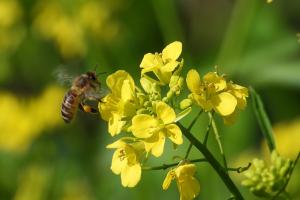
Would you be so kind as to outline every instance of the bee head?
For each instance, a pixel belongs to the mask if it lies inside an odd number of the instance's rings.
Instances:
[[[90,72],[92,71],[86,73],[86,74],[89,80],[90,79],[92,81],[97,81],[97,77],[96,72]]]

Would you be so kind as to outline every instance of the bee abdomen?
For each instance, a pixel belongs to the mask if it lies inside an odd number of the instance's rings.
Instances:
[[[78,106],[79,101],[78,100],[78,95],[73,91],[71,90],[67,92],[64,98],[62,105],[61,112],[63,120],[67,123],[70,123],[74,116]]]

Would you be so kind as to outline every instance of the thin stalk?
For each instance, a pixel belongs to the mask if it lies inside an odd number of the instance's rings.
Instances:
[[[212,123],[212,121],[213,117],[209,116],[209,122],[207,127],[205,136],[204,140],[203,144],[204,142],[204,145],[207,145],[208,137],[211,129]]]
[[[224,168],[226,169],[228,168],[226,158],[224,152],[219,133],[218,134],[218,130],[214,119],[211,112],[208,113],[212,121],[212,128],[215,135],[216,140],[218,144],[221,155],[223,160]]]
[[[247,170],[251,167],[252,164],[249,162],[247,166],[243,167],[231,168],[227,168],[227,171],[234,171],[238,173],[241,173]]]
[[[206,159],[208,163],[212,166],[222,180],[229,190],[236,198],[238,200],[242,200],[244,199],[242,195],[230,177],[227,172],[217,160],[213,155],[207,148],[207,147],[191,134],[182,124],[178,123],[177,124],[180,128],[187,139],[201,152]]]
[[[190,131],[196,122],[197,120],[203,112],[203,110],[201,110],[194,119],[191,123],[188,128],[188,131]],[[191,150],[192,146],[193,146],[191,142],[190,143],[185,156],[185,159],[187,159]]]
[[[168,164],[164,164],[160,166],[148,167],[146,166],[141,169],[145,170],[165,170],[171,167],[173,167],[178,165],[182,162],[175,162],[177,163]],[[207,160],[203,158],[201,159],[197,159],[187,161],[190,163],[204,162],[207,162]]]

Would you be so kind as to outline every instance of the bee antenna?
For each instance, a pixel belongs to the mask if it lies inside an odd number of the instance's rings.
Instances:
[[[99,75],[105,74],[108,72],[100,72],[96,74],[97,78]]]
[[[99,69],[99,64],[97,63],[94,68],[94,72],[97,72],[98,67]]]

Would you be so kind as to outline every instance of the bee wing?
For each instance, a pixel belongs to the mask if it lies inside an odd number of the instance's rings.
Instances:
[[[91,90],[85,93],[85,98],[92,100],[97,100],[99,101],[110,92],[109,91],[107,88],[100,88],[99,90],[95,91],[96,90]]]
[[[72,74],[66,69],[62,67],[61,67],[57,68],[57,69],[53,71],[53,75],[59,84],[70,87],[71,86],[73,81],[76,76]]]

